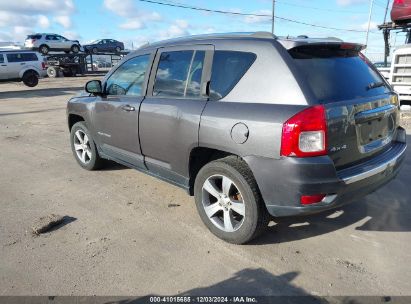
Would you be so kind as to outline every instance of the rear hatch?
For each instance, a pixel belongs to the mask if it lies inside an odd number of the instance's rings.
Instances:
[[[295,47],[289,50],[297,69],[297,73],[302,77],[309,95],[314,99],[316,103],[323,104],[326,110],[327,126],[328,154],[333,160],[337,169],[342,169],[369,159],[391,147],[399,122],[399,111],[397,95],[393,92],[388,84],[369,61],[360,52],[362,45],[339,43],[335,42],[322,44],[307,44]]]

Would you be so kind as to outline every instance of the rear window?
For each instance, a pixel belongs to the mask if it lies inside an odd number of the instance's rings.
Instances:
[[[350,50],[344,50],[334,46],[315,47],[309,46],[305,46],[292,49],[289,52],[299,70],[303,75],[312,91],[320,103],[327,103],[374,96],[389,92],[390,90],[382,78],[372,65],[364,59],[360,57],[358,51]]]
[[[37,61],[38,59],[35,53],[10,53],[12,54],[7,54],[7,58],[8,62],[20,62],[33,61]]]
[[[247,71],[256,59],[256,54],[252,53],[232,51],[215,51],[213,59],[212,72],[210,84],[210,99],[215,100],[223,98],[231,91]]]
[[[28,34],[27,39],[41,39],[41,35],[29,35]]]

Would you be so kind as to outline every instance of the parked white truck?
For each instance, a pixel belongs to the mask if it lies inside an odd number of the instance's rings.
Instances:
[[[401,46],[395,50],[392,56],[390,72],[388,81],[392,86],[394,90],[399,94],[399,98],[402,105],[411,105],[411,44],[406,44],[408,45]]]

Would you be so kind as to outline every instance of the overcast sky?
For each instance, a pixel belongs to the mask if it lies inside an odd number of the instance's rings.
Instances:
[[[271,19],[266,17],[233,16],[164,6],[132,0],[0,0],[0,41],[8,41],[23,42],[27,34],[35,32],[51,32],[78,39],[83,43],[100,38],[113,38],[126,42],[126,47],[137,46],[147,42],[185,35],[216,32],[226,32],[271,31]],[[366,31],[370,0],[277,0],[276,9],[277,16],[323,26],[351,30]],[[247,13],[271,14],[272,0],[190,0],[164,0],[161,2],[177,3],[219,10]],[[354,32],[317,28],[276,19],[276,35],[296,35],[303,34],[313,37],[338,37],[348,41],[365,43],[365,32]],[[372,16],[369,53],[383,53],[383,36],[375,27],[383,21],[387,0],[376,0]],[[403,43],[405,35],[401,34],[397,36],[396,45]]]

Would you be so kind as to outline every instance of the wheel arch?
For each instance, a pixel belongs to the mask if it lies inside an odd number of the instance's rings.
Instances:
[[[189,189],[188,191],[191,196],[194,195],[194,183],[198,173],[204,165],[212,161],[224,158],[228,156],[234,156],[239,158],[244,161],[244,160],[241,156],[231,152],[205,147],[199,146],[201,147],[196,147],[191,150],[189,157],[188,171],[189,175]]]
[[[74,124],[81,121],[85,121],[85,119],[81,116],[77,114],[71,113],[68,116],[68,127],[70,132]]]
[[[40,74],[35,68],[29,67],[25,69],[20,71],[20,78],[22,78],[28,73],[35,73],[39,78],[40,76]]]

